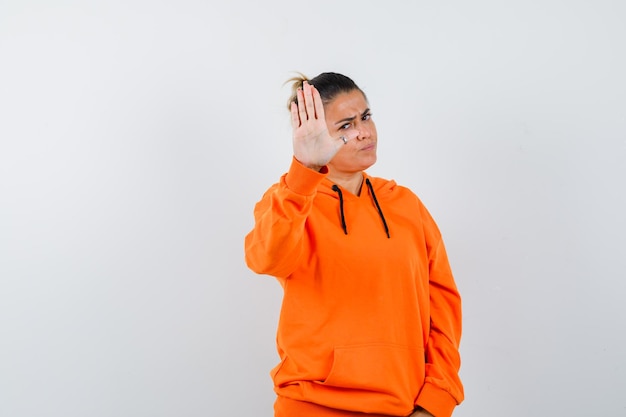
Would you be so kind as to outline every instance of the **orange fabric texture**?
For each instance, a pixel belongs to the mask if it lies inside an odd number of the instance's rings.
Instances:
[[[365,175],[372,183],[375,197],[364,184],[359,197],[343,190],[343,206],[347,235],[342,228],[339,198],[326,174],[312,171],[294,159],[288,172],[266,192],[255,208],[255,226],[245,239],[246,262],[254,272],[275,276],[282,286],[284,293],[277,334],[277,347],[281,361],[271,372],[277,394],[309,407],[305,402],[339,410],[395,416],[409,416],[416,406],[421,406],[437,417],[448,417],[463,398],[463,387],[458,375],[460,360],[458,350],[461,334],[461,301],[450,268],[439,230],[421,201],[409,190],[390,181]],[[381,216],[374,203],[376,196],[389,229],[390,237],[386,235]]]
[[[279,395],[274,405],[275,417],[391,417],[387,415],[365,413],[350,411],[340,410],[327,407],[308,402],[293,400]]]

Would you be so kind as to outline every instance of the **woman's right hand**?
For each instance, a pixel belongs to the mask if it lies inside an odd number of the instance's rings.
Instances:
[[[344,134],[345,142],[341,135],[334,139],[329,133],[325,118],[322,99],[316,88],[305,81],[302,88],[297,91],[297,102],[291,103],[291,116],[293,132],[293,143],[294,157],[307,167],[318,171],[332,159],[339,149],[355,136],[354,131],[349,137],[349,131]]]

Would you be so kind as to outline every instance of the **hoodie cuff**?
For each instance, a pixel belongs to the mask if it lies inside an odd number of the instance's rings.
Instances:
[[[436,417],[450,417],[452,414],[457,404],[456,400],[447,392],[427,382],[423,387],[417,399],[416,404],[417,405],[423,408]]]
[[[318,186],[328,173],[328,168],[325,166],[321,168],[320,173],[306,167],[293,156],[289,171],[287,173],[284,177],[284,182],[288,189],[298,194],[308,196],[315,194]]]

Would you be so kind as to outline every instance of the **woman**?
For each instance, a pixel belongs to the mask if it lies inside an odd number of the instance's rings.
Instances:
[[[411,191],[391,181],[368,176],[364,171],[376,162],[377,132],[365,95],[350,78],[337,73],[323,73],[308,81],[303,77],[294,80],[294,94],[290,101],[293,136],[293,158],[288,172],[266,192],[255,208],[255,226],[245,239],[246,262],[254,272],[276,276],[285,291],[277,335],[277,347],[282,362],[271,371],[277,396],[275,417],[424,416],[448,417],[463,399],[463,389],[458,373],[460,362],[458,350],[461,333],[461,303],[438,228],[426,209]]]

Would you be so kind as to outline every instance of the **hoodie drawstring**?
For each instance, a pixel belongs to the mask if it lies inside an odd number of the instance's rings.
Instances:
[[[366,178],[366,183],[369,189],[372,196],[380,217],[382,221],[387,237],[390,238],[390,236],[389,229],[382,211],[375,194],[371,183],[369,179],[370,178]]]
[[[341,190],[335,183],[332,187],[332,190],[338,193],[340,205],[341,222],[343,230],[346,235],[348,234],[346,225],[344,212],[343,205],[343,195]]]
[[[374,192],[373,187],[369,179],[366,177],[366,183],[383,224],[387,237],[390,238],[389,229],[385,219],[384,215]],[[348,234],[344,211],[344,204],[343,195],[340,187],[333,183],[332,190],[338,193],[340,207],[341,223],[344,234]]]

